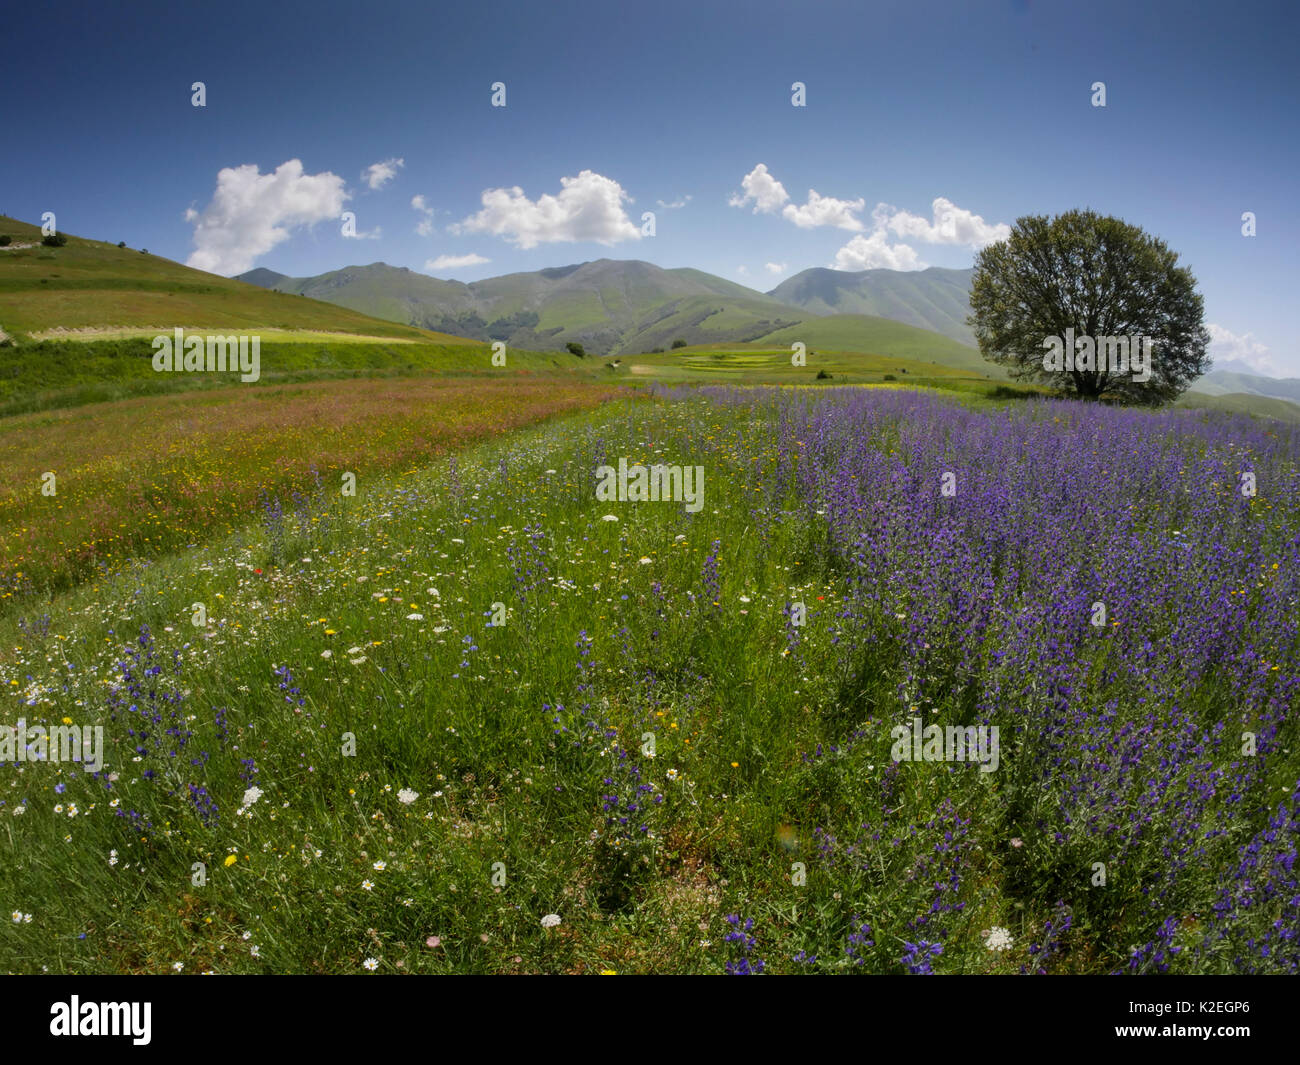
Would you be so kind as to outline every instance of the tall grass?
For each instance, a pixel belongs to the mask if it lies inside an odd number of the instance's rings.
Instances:
[[[19,915],[0,939],[0,968],[13,971],[614,972],[926,972],[1295,971],[1292,857],[1294,853],[1297,551],[1296,438],[1240,420],[1118,412],[1039,402],[985,410],[888,389],[688,393],[619,402],[490,441],[343,497],[288,497],[267,467],[257,524],[76,590],[5,625],[7,719],[105,725],[112,780],[63,762],[0,768],[0,903]],[[919,713],[929,722],[1001,724],[1002,767],[892,760],[890,727]],[[706,505],[596,502],[593,471],[619,461],[703,465]],[[1250,467],[1263,489],[1252,501],[1235,492],[1234,472]],[[939,493],[942,472],[957,472],[957,496]],[[1090,623],[1095,598],[1118,625]],[[1241,755],[1241,732],[1256,734],[1256,753]]]

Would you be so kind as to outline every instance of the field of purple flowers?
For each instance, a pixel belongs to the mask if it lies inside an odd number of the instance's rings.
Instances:
[[[1043,401],[970,406],[913,390],[665,389],[503,439],[344,501],[303,500],[233,538],[82,588],[2,633],[17,662],[0,662],[11,718],[101,720],[108,735],[108,772],[28,763],[0,780],[0,901],[15,914],[0,945],[0,968],[17,971],[460,972],[1294,973],[1300,970],[1300,774],[1294,709],[1300,680],[1300,436],[1276,422]],[[597,501],[594,470],[622,459],[703,466],[705,504]],[[929,730],[998,736],[995,761],[905,756],[897,739]],[[210,604],[204,629],[190,624],[195,599]]]
[[[1109,969],[1294,973],[1300,963],[1300,895],[1295,864],[1298,833],[1294,706],[1300,683],[1300,483],[1296,431],[1277,424],[1043,402],[997,413],[952,406],[917,394],[846,391],[813,399],[784,397],[772,405],[778,449],[768,481],[777,500],[788,487],[822,522],[830,564],[845,583],[845,607],[837,615],[838,714],[856,730],[861,718],[1000,726],[1003,757],[985,800],[963,819],[961,787],[921,830],[925,844],[906,874],[933,888],[933,903],[916,921],[908,968],[927,972],[964,910],[964,880],[996,863],[1002,892],[1025,903],[1062,900],[1032,953],[1043,964],[1067,929],[1088,928],[1092,938],[1121,924],[1137,938],[1126,958],[1092,947]],[[917,767],[895,762],[880,777],[881,821],[850,841],[819,831],[821,860],[871,876],[881,846],[918,831],[918,817],[897,820],[901,775]],[[747,407],[753,399],[739,392],[715,394],[715,403]],[[877,735],[853,731],[836,754]],[[873,759],[887,761],[878,740]]]

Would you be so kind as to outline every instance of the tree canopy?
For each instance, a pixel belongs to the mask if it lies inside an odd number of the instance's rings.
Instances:
[[[1203,303],[1190,270],[1177,266],[1178,257],[1164,242],[1121,220],[1078,209],[1052,218],[1031,215],[1017,220],[1008,239],[983,248],[976,257],[968,319],[984,358],[1008,367],[1013,378],[1048,384],[1073,397],[1133,404],[1157,404],[1173,400],[1209,367],[1205,352],[1210,338],[1202,323]]]

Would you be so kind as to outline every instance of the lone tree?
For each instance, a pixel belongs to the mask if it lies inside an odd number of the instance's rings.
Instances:
[[[1203,303],[1190,270],[1176,266],[1178,257],[1163,242],[1118,219],[1086,210],[1068,212],[1053,219],[1034,215],[1019,219],[1007,240],[987,246],[976,257],[968,318],[984,358],[1009,367],[1012,379],[1042,382],[1076,398],[1153,405],[1173,400],[1209,367],[1205,352],[1210,338],[1202,323]]]

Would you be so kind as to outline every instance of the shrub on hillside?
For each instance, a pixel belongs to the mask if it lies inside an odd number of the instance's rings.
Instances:
[[[123,240],[123,242],[119,242],[117,246],[120,250],[126,248],[126,244]]]
[[[11,238],[7,235],[0,235],[0,247],[4,246],[8,246],[11,242]]]
[[[892,374],[885,374],[883,378],[884,381],[897,381],[896,375]]]
[[[67,243],[67,237],[58,233],[51,233],[42,238],[42,243],[44,246],[55,247],[64,247]]]
[[[565,347],[568,352],[578,357],[585,357],[586,354],[585,349],[581,343],[571,341],[566,343]]]
[[[685,347],[687,343],[684,339],[680,338],[672,340],[671,347],[674,349]]]

